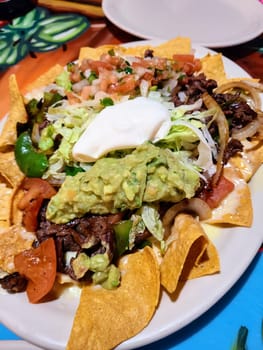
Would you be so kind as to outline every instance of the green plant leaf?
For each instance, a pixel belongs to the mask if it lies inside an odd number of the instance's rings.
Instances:
[[[30,42],[29,47],[29,51],[36,52],[46,52],[54,50],[60,47],[61,45],[60,43],[56,44],[57,43],[51,43],[44,41],[37,40],[33,38]]]
[[[49,16],[49,12],[47,9],[40,7],[36,7],[25,15],[14,19],[11,24],[7,25],[7,28],[15,30],[20,29],[25,29],[30,28],[34,26],[41,20]]]
[[[63,15],[56,15],[42,20],[38,23],[39,29],[34,37],[38,41],[45,41],[49,43],[58,43],[62,44],[71,40],[75,38],[81,34],[89,27],[90,23],[86,17],[78,15],[72,14],[65,14]]]
[[[1,68],[4,67],[2,66],[7,67],[16,63],[22,58],[25,57],[28,52],[28,47],[27,43],[23,40],[21,38],[18,33],[14,32],[12,33],[0,33],[0,64]]]
[[[15,19],[12,23],[5,26],[0,29],[0,68],[3,69],[15,64],[21,60],[30,52],[45,52],[57,49],[63,44],[81,35],[90,25],[89,20],[85,17],[80,15],[72,14],[50,15],[49,11],[41,7],[37,7],[25,15]]]
[[[10,46],[1,51],[0,58],[0,65],[1,69],[4,68],[4,69],[15,64],[24,58],[28,53],[28,45],[24,42],[20,42],[15,46]]]
[[[248,333],[248,328],[244,326],[241,326],[239,329],[236,341],[233,347],[232,346],[232,350],[246,350],[246,345]]]
[[[13,48],[9,45],[10,46],[6,45],[4,48],[4,45],[2,41],[0,41],[0,65],[2,66],[6,66],[7,59],[11,54],[13,50]]]

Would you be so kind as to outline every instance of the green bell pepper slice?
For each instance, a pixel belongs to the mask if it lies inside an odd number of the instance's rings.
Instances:
[[[16,142],[15,147],[15,159],[21,171],[28,177],[34,177],[41,178],[48,166],[48,160],[46,155],[38,152],[34,147],[30,136],[29,132],[25,131],[26,132],[21,133]]]
[[[120,256],[127,250],[129,249],[129,234],[133,224],[131,220],[124,220],[114,225],[114,229],[116,241],[116,247],[117,255]]]

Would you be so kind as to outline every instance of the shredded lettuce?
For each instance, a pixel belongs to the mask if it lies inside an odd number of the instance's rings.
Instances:
[[[146,205],[146,204],[142,206],[141,211],[141,216],[145,225],[149,231],[158,241],[162,241],[164,237],[164,228],[161,220],[160,219],[159,213],[157,209],[154,205]]]
[[[145,229],[145,224],[141,216],[142,215],[134,214],[131,217],[132,223],[132,227],[129,233],[129,250],[131,250],[134,248],[135,244],[135,242],[136,234],[141,233],[143,233]]]
[[[198,113],[195,112],[186,114],[188,108],[185,109],[183,105],[174,109],[171,112],[172,125],[167,135],[156,143],[156,145],[162,148],[168,148],[174,151],[189,151],[195,153],[196,149],[198,152],[198,158],[193,162],[200,170],[207,171],[212,175],[215,171],[215,167],[213,163],[213,156],[216,157],[216,146],[207,128],[206,124],[201,121],[207,114],[204,116],[202,112]],[[209,111],[209,115],[211,115],[211,111]]]
[[[212,175],[215,170],[213,160],[217,155],[216,145],[208,130],[205,122],[206,118],[213,116],[213,110],[199,112],[202,102],[201,98],[192,105],[182,105],[176,108],[159,89],[155,91],[149,91],[148,98],[156,100],[165,105],[169,111],[171,119],[171,126],[166,136],[153,142],[157,146],[161,148],[167,148],[174,152],[185,152],[186,160],[184,160],[191,169],[195,168],[197,172],[207,171]],[[99,110],[94,106],[86,106],[83,102],[71,105],[68,100],[64,99],[59,104],[55,104],[48,108],[46,116],[50,123],[41,133],[39,144],[39,148],[44,151],[52,153],[52,155],[49,159],[49,167],[45,176],[48,177],[64,177],[64,174],[59,175],[65,165],[74,166],[79,166],[81,165],[72,158],[72,148],[88,125],[96,116]],[[122,158],[133,152],[132,148],[127,150],[117,150],[106,155],[105,157]],[[56,83],[66,88],[65,84],[69,78],[69,73],[66,70],[59,75]],[[61,139],[58,148],[54,150],[57,138]],[[83,163],[81,167],[85,169],[86,167],[90,168],[90,163]]]
[[[64,88],[65,91],[70,91],[72,88],[72,84],[70,80],[70,72],[69,72],[65,70],[58,75],[55,81],[57,85],[63,88]]]
[[[63,104],[58,105],[54,105],[49,108],[46,116],[51,123],[49,124],[42,130],[39,142],[39,148],[44,151],[49,152],[47,151],[53,152],[49,159],[49,166],[43,178],[51,179],[50,178],[61,181],[65,178],[64,169],[65,165],[76,166],[80,164],[74,161],[72,154],[72,149],[87,125],[94,116],[94,112],[92,110],[79,106],[69,105],[67,101],[63,101]],[[57,138],[62,138],[57,149],[53,150]]]

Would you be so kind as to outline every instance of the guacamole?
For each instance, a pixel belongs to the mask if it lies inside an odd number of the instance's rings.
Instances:
[[[122,158],[102,158],[95,162],[91,169],[73,176],[68,176],[64,182],[56,195],[51,198],[46,213],[47,219],[56,223],[65,223],[77,217],[82,217],[85,213],[102,214],[114,213],[128,209],[133,210],[141,207],[143,203],[151,203],[163,201],[168,202],[178,202],[185,198],[189,198],[193,197],[199,185],[200,178],[198,172],[193,166],[183,152],[173,152],[168,149],[162,149],[148,142],[136,148],[132,153],[131,153]]]

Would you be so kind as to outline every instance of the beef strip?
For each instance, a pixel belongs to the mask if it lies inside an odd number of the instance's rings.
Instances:
[[[230,139],[230,140],[227,145],[224,155],[224,164],[226,164],[229,160],[232,157],[236,155],[241,152],[242,152],[243,148],[243,146],[241,142],[239,140],[235,139]]]
[[[191,104],[197,101],[201,97],[204,92],[208,92],[216,101],[223,111],[229,123],[230,134],[233,129],[240,129],[242,128],[257,118],[257,114],[242,97],[239,92],[233,93],[226,93],[216,94],[213,92],[217,85],[216,81],[212,79],[207,79],[203,73],[197,74],[199,75],[185,76],[179,80],[177,85],[172,92],[172,101],[176,107],[183,104]],[[183,92],[184,98],[181,97]],[[212,135],[214,130],[209,130],[212,131]]]
[[[66,266],[64,256],[67,251],[79,252],[84,250],[89,256],[107,253],[110,261],[113,259],[115,247],[115,237],[113,229],[113,224],[121,220],[123,214],[107,215],[103,216],[99,215],[87,215],[81,218],[77,218],[65,224],[55,224],[47,220],[45,215],[47,206],[47,201],[41,208],[38,219],[39,221],[39,226],[36,233],[37,238],[40,242],[51,236],[54,238],[56,246],[57,258],[57,268],[59,272],[68,273],[68,267]]]
[[[144,53],[144,58],[153,58],[154,56],[154,50],[150,49],[146,49]]]
[[[244,127],[255,119],[257,118],[257,114],[248,104],[245,100],[241,98],[239,93],[232,94],[228,93],[223,94],[214,94],[214,98],[220,106],[229,122],[229,126],[230,132],[234,129],[240,129]]]
[[[172,101],[176,107],[183,104],[191,104],[197,101],[201,97],[204,92],[209,92],[207,93],[212,94],[213,90],[217,87],[216,81],[212,79],[207,79],[203,73],[199,73],[201,74],[189,76],[185,76],[181,79],[179,79],[178,84],[172,92]],[[179,96],[179,92],[184,92],[185,98],[183,101]]]
[[[17,272],[15,272],[0,279],[0,284],[2,288],[6,290],[10,293],[14,293],[23,292],[26,290],[27,283],[27,279],[23,276],[21,275]]]

